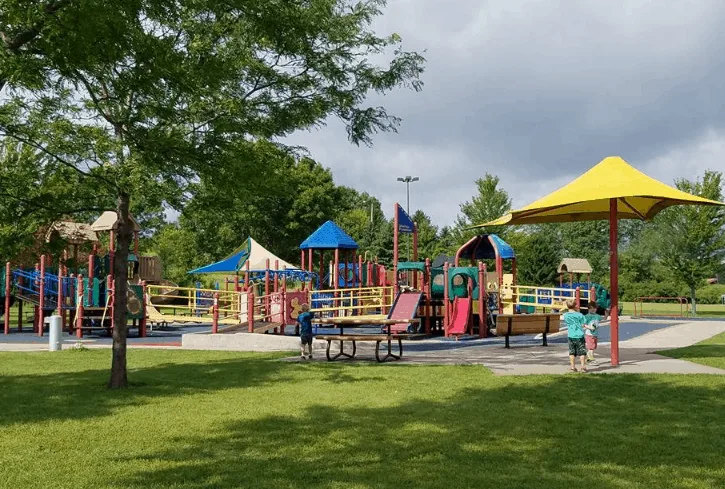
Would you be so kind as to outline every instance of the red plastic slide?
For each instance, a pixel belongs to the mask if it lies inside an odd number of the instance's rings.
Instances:
[[[472,302],[471,298],[465,298],[455,297],[453,305],[453,311],[450,324],[448,330],[448,334],[453,335],[461,335],[466,334],[468,324],[468,320],[470,316]]]
[[[419,292],[401,292],[396,299],[388,315],[388,319],[412,319],[416,316],[419,304],[423,294]],[[405,333],[411,325],[408,323],[398,323],[390,326],[392,333]]]

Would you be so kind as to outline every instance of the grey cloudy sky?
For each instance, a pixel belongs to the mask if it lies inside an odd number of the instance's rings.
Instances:
[[[390,111],[404,119],[398,134],[377,135],[373,149],[347,144],[344,128],[337,121],[320,130],[292,135],[290,142],[307,146],[316,160],[331,168],[337,182],[377,195],[389,217],[395,200],[405,203],[405,188],[395,177],[416,174],[421,180],[411,186],[411,207],[424,209],[438,225],[453,223],[462,202],[473,197],[475,179],[488,172],[498,175],[517,208],[551,192],[611,154],[621,156],[635,167],[669,184],[678,176],[696,177],[706,169],[725,169],[725,2],[718,0],[680,1],[508,0],[391,0],[375,29],[380,33],[399,32],[407,50],[428,51],[423,93],[398,91],[381,100]]]

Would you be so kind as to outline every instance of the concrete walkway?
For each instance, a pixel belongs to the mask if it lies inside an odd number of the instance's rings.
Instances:
[[[513,343],[510,349],[504,349],[499,340],[494,343],[479,340],[455,342],[444,340],[427,340],[420,346],[412,342],[404,344],[404,359],[396,363],[415,364],[434,364],[483,365],[500,375],[568,374],[568,346],[563,342],[551,342],[548,347],[523,343]],[[725,370],[658,355],[653,352],[662,350],[690,346],[725,331],[725,321],[698,321],[679,324],[652,332],[620,343],[620,365],[613,368],[610,362],[610,343],[601,343],[597,351],[597,364],[588,366],[589,373],[633,373],[712,374],[725,375]],[[374,348],[364,342],[358,348],[356,359],[374,361]],[[315,351],[316,361],[325,361],[324,351]],[[552,339],[563,335],[558,333]]]
[[[568,374],[568,353],[565,331],[549,336],[549,347],[542,347],[539,339],[530,336],[512,337],[510,350],[503,348],[503,338],[471,339],[457,341],[439,338],[404,342],[404,359],[398,364],[483,365],[499,375]],[[724,370],[657,355],[656,351],[689,346],[725,331],[725,321],[696,321],[673,324],[668,325],[620,342],[620,366],[612,367],[609,361],[610,347],[608,342],[601,343],[597,351],[598,364],[587,367],[591,373],[674,373],[725,374]],[[47,339],[38,339],[31,342],[0,341],[0,351],[48,351]],[[177,340],[173,332],[168,338],[147,338],[129,342],[129,348],[169,348],[178,349],[180,345],[170,343]],[[356,359],[362,361],[374,361],[374,345],[370,343],[359,343]],[[110,341],[82,340],[85,348],[110,348]],[[315,361],[325,361],[324,342],[316,342]],[[62,348],[67,349],[76,346],[77,340],[66,337]],[[631,329],[642,328],[643,324],[651,321],[636,321],[626,325]],[[299,361],[299,357],[290,357],[287,361]]]

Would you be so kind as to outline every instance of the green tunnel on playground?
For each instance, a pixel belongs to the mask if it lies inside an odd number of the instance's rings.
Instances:
[[[464,297],[468,297],[468,284],[471,284],[473,298],[478,297],[479,290],[478,275],[478,267],[450,267],[449,270],[448,282],[449,298]],[[444,272],[442,268],[431,269],[432,291],[432,297],[437,298],[444,298]]]

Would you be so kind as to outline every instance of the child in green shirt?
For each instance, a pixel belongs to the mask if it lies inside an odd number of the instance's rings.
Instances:
[[[580,357],[580,369],[583,373],[587,371],[585,362],[586,360],[586,355],[584,335],[584,315],[575,310],[576,301],[572,299],[566,301],[568,311],[562,315],[562,320],[566,323],[568,334],[568,340],[570,367],[570,371],[576,372],[575,361],[576,357]]]
[[[590,301],[588,304],[588,314],[584,316],[585,320],[584,328],[585,330],[585,344],[587,352],[587,363],[591,363],[594,362],[594,350],[596,350],[598,341],[598,329],[601,318],[596,312],[598,307],[596,301]]]

